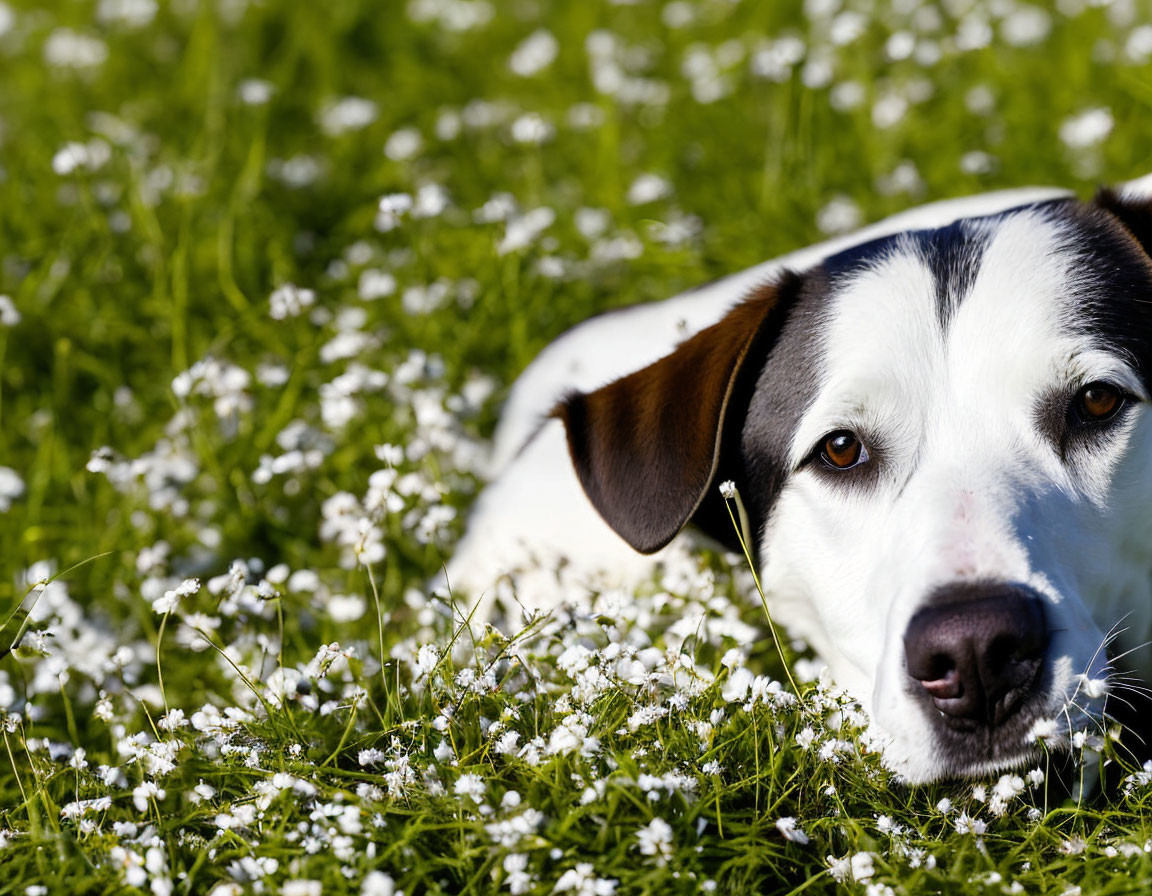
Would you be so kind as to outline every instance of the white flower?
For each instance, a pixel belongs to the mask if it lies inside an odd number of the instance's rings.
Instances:
[[[10,296],[0,294],[0,325],[10,327],[14,326],[20,322],[21,316]]]
[[[857,882],[865,881],[875,875],[874,858],[872,854],[868,852],[860,852],[851,856],[850,864],[852,879]]]
[[[736,487],[733,480],[726,480],[719,485],[719,490],[722,497],[726,500],[734,499],[736,495]]]
[[[431,674],[439,663],[440,659],[438,649],[433,645],[430,644],[421,646],[417,652],[416,665],[417,677],[423,677]]]
[[[358,282],[358,294],[363,301],[374,301],[394,294],[397,285],[396,279],[392,274],[375,269],[365,269],[360,275]]]
[[[1114,119],[1110,110],[1102,107],[1093,107],[1085,110],[1065,120],[1061,125],[1059,131],[1060,139],[1072,150],[1081,150],[1089,148],[1102,142],[1112,131],[1114,124]]]
[[[294,880],[287,880],[281,885],[280,892],[283,896],[322,896],[323,888],[321,882],[317,880],[305,879],[298,879]]]
[[[658,175],[650,173],[638,175],[631,184],[627,193],[627,201],[633,205],[647,204],[669,196],[672,191],[672,186],[666,179]]]
[[[162,615],[172,613],[178,606],[182,598],[197,593],[200,589],[200,582],[196,579],[186,579],[177,588],[166,591],[163,595],[152,602],[152,607],[155,613]]]
[[[576,867],[565,872],[556,883],[553,892],[573,892],[580,896],[613,896],[618,883],[616,879],[597,878],[592,863],[578,863]]]
[[[1026,736],[1026,742],[1031,743],[1056,738],[1059,732],[1058,722],[1054,719],[1039,718],[1034,722]]]
[[[664,819],[655,818],[646,826],[637,831],[636,835],[641,853],[650,856],[657,856],[661,862],[671,858],[672,828]]]
[[[980,819],[970,817],[967,813],[962,813],[955,821],[955,828],[958,833],[964,834],[969,833],[979,836],[985,833],[987,827],[987,823]]]
[[[790,841],[801,845],[805,845],[809,843],[809,839],[805,832],[798,826],[797,821],[794,817],[782,817],[776,821],[776,827],[785,838]]]
[[[851,859],[847,856],[840,858],[829,855],[824,858],[829,867],[829,872],[833,879],[840,883],[844,882],[850,877],[852,869],[852,864]]]
[[[525,872],[528,865],[528,855],[521,853],[509,853],[503,860],[503,868],[507,875],[505,882],[512,894],[520,894],[529,892],[532,882],[532,877]]]
[[[25,485],[21,477],[11,468],[4,466],[0,466],[0,512],[8,511],[14,499],[18,498],[24,493]]]
[[[539,29],[523,40],[515,49],[509,58],[508,67],[516,74],[522,77],[527,77],[537,74],[552,64],[558,54],[560,42],[546,29]]]
[[[1024,791],[1024,779],[1019,776],[1010,774],[1007,774],[1000,777],[993,789],[994,795],[1005,802],[1017,796]]]
[[[133,28],[143,27],[151,22],[157,11],[157,3],[153,0],[101,0],[97,8],[96,15],[97,20],[105,24],[117,24]]]
[[[338,136],[348,132],[362,129],[373,123],[377,116],[377,107],[375,103],[367,99],[356,97],[345,97],[326,106],[320,114],[320,126],[328,136]]]
[[[62,68],[92,68],[100,66],[108,56],[107,46],[99,39],[82,34],[67,28],[59,28],[52,32],[45,42],[43,50],[44,59],[50,66]]]
[[[393,878],[389,875],[380,871],[371,871],[364,877],[361,887],[360,896],[403,896],[403,891],[396,890]]]
[[[413,158],[419,153],[423,146],[423,139],[420,132],[414,128],[403,128],[391,134],[384,146],[384,154],[393,161],[405,161]]]
[[[167,731],[172,731],[187,726],[188,724],[184,711],[178,707],[170,710],[159,718],[157,724],[160,729]]]
[[[517,143],[528,145],[539,145],[545,143],[553,137],[555,132],[553,126],[536,113],[532,112],[516,117],[511,126],[511,137]]]
[[[862,221],[862,215],[858,206],[848,196],[835,196],[820,211],[817,216],[817,226],[824,234],[833,235],[843,233],[859,227]]]
[[[313,290],[299,288],[288,282],[274,290],[270,297],[270,316],[274,319],[281,320],[291,317],[299,316],[304,310],[314,304],[315,294]]]
[[[332,619],[337,622],[351,622],[361,619],[366,611],[367,607],[365,599],[358,595],[334,595],[327,601],[327,609]]]
[[[388,232],[399,226],[402,218],[413,209],[413,199],[411,195],[406,193],[394,193],[383,196],[378,202],[378,209],[374,227],[381,232]]]
[[[1042,42],[1048,35],[1051,29],[1051,16],[1045,10],[1035,6],[1019,5],[1012,9],[1001,22],[1001,34],[1006,43],[1015,46],[1028,46]]]
[[[147,781],[134,788],[132,793],[134,805],[138,811],[145,812],[148,808],[150,799],[163,800],[166,795],[166,791],[158,787],[154,782]]]
[[[546,229],[554,222],[556,216],[554,210],[549,207],[538,207],[512,217],[506,222],[505,235],[496,252],[502,255],[528,247]]]
[[[263,105],[269,102],[276,89],[272,83],[257,78],[249,78],[240,83],[237,90],[238,97],[243,104],[251,106]]]
[[[480,775],[473,773],[465,773],[455,782],[454,791],[456,795],[471,798],[477,805],[483,801],[485,790],[484,782]]]

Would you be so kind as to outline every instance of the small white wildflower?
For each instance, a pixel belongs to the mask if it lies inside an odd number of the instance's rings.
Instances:
[[[510,130],[513,141],[520,144],[529,145],[540,145],[551,140],[555,132],[554,127],[538,114],[533,112],[518,116],[512,123]]]
[[[636,835],[641,853],[650,856],[657,856],[660,861],[665,861],[671,857],[672,836],[673,832],[671,826],[663,819],[655,818],[646,826],[637,831]]]
[[[250,78],[242,81],[238,86],[237,94],[242,104],[253,106],[258,106],[267,104],[275,93],[276,87],[271,83],[262,79]]]
[[[1001,35],[1006,43],[1013,46],[1031,46],[1041,42],[1047,38],[1052,26],[1050,13],[1039,7],[1020,4],[1009,8],[1009,12],[1000,23]]]
[[[1086,841],[1078,835],[1075,835],[1070,838],[1065,840],[1059,845],[1058,850],[1065,855],[1080,855],[1084,853],[1087,847]]]
[[[421,132],[414,128],[403,128],[392,133],[384,145],[384,154],[393,161],[407,161],[417,156],[423,147],[423,138]]]
[[[850,862],[851,874],[853,880],[857,882],[865,881],[875,875],[874,856],[868,852],[860,852],[851,856]]]
[[[1101,107],[1087,109],[1065,120],[1061,125],[1059,131],[1060,138],[1065,145],[1074,150],[1083,150],[1101,143],[1111,132],[1114,126],[1114,119],[1111,110]]]
[[[150,799],[154,799],[160,801],[164,799],[166,795],[166,791],[158,787],[154,782],[146,781],[135,788],[132,793],[134,805],[138,811],[145,812],[148,808]]]
[[[0,294],[0,325],[10,327],[14,326],[20,322],[21,316],[10,296],[6,295]]]
[[[388,232],[398,227],[403,219],[413,208],[413,199],[411,195],[406,193],[394,193],[383,196],[379,201],[375,225],[376,229],[382,232]]]
[[[545,206],[535,208],[510,218],[506,223],[505,236],[497,248],[498,254],[504,255],[527,247],[533,243],[540,234],[554,222],[557,213],[552,209]]]
[[[817,216],[817,226],[824,234],[833,235],[847,232],[860,226],[862,219],[862,214],[855,202],[848,197],[841,195],[832,198],[819,212]]]
[[[849,879],[852,869],[851,859],[847,856],[840,858],[829,855],[824,858],[829,868],[830,876],[839,883],[843,883]]]
[[[375,121],[378,113],[376,104],[370,100],[358,97],[345,97],[326,106],[321,112],[319,117],[321,129],[329,136],[339,136],[352,131],[363,129]]]
[[[361,885],[360,896],[403,896],[403,891],[395,890],[395,882],[391,876],[381,871],[370,871],[364,878]]]
[[[985,833],[987,827],[987,823],[980,819],[971,817],[965,812],[960,815],[954,823],[955,828],[958,833],[965,834],[973,834],[979,836]]]
[[[373,301],[390,296],[395,293],[397,286],[396,278],[390,273],[375,269],[366,269],[360,273],[357,290],[362,301]]]
[[[484,782],[480,775],[473,773],[465,773],[455,782],[454,791],[456,795],[471,798],[477,805],[483,801],[485,790]]]
[[[429,675],[435,670],[440,661],[439,650],[433,645],[430,644],[421,646],[417,652],[416,664],[417,677],[423,677]]]
[[[14,469],[4,466],[0,466],[0,513],[9,510],[13,501],[23,495],[25,488],[24,482]]]
[[[542,71],[553,63],[559,53],[559,41],[546,29],[539,29],[523,40],[515,49],[509,59],[509,68],[516,74],[522,77],[529,77]]]
[[[794,817],[782,817],[776,821],[776,827],[785,838],[790,841],[801,845],[805,845],[809,843],[809,839],[805,832],[798,826],[797,821]]]
[[[298,288],[293,284],[287,283],[274,290],[270,297],[270,315],[273,319],[282,320],[291,317],[297,317],[307,308],[313,305],[315,300],[314,290]]]
[[[186,726],[189,724],[183,710],[178,708],[173,708],[159,718],[157,724],[160,729],[167,731],[173,731]]]
[[[1004,801],[1008,801],[1022,793],[1025,787],[1024,780],[1018,775],[1007,774],[1000,777],[993,789],[995,795]]]
[[[1031,743],[1056,738],[1059,732],[1059,727],[1056,719],[1040,718],[1034,722],[1026,736],[1026,742]]]
[[[627,194],[627,201],[633,205],[640,205],[649,203],[668,197],[672,192],[672,185],[664,178],[658,175],[650,173],[646,173],[638,176],[629,187]]]
[[[731,500],[735,498],[736,494],[736,487],[733,480],[726,480],[719,485],[719,490],[722,497],[726,500]]]
[[[323,888],[321,882],[317,880],[305,879],[285,880],[280,889],[281,896],[322,896]]]
[[[567,870],[559,879],[552,892],[574,892],[581,896],[613,896],[619,881],[612,879],[599,878],[595,875],[594,866],[590,863],[578,863],[575,868]]]
[[[58,28],[50,34],[44,44],[43,53],[45,61],[51,66],[61,68],[94,68],[103,64],[108,55],[107,45],[99,39],[65,28]]]

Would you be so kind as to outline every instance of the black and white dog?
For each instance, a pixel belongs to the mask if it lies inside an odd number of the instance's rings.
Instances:
[[[1152,175],[1084,202],[1053,188],[1018,190],[923,206],[857,233],[758,266],[683,296],[594,318],[557,339],[523,374],[512,391],[496,440],[494,480],[482,496],[447,576],[453,587],[479,596],[509,569],[519,569],[518,600],[547,605],[557,587],[527,578],[530,569],[608,569],[623,582],[643,575],[689,521],[723,543],[734,535],[718,485],[732,479],[742,499],[773,617],[810,643],[888,737],[885,759],[911,782],[971,775],[1018,765],[1034,756],[1036,730],[1095,726],[1113,673],[1108,658],[1135,649],[1120,665],[1152,671],[1144,645],[1152,633],[1152,423],[1146,411],[1152,384]]]

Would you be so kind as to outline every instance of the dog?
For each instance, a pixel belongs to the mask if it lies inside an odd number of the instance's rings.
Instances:
[[[547,347],[514,384],[495,437],[493,473],[445,574],[455,592],[480,596],[483,619],[511,570],[520,602],[547,608],[558,576],[598,568],[625,582],[644,578],[688,524],[729,547],[736,534],[719,484],[733,482],[772,617],[810,644],[887,740],[883,759],[910,783],[982,775],[1036,760],[1038,731],[1058,740],[1100,726],[1108,691],[1122,668],[1152,671],[1147,643],[1152,629],[1152,427],[1145,409],[1152,390],[1152,185],[1151,175],[1082,200],[1060,189],[1018,189],[925,205],[846,236],[776,259],[666,301],[610,312],[575,327]]]

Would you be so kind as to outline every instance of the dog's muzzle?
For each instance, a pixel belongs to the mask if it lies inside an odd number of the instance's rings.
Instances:
[[[904,636],[906,666],[913,693],[919,692],[937,712],[929,712],[935,727],[957,734],[982,733],[981,741],[997,753],[990,740],[1002,749],[1010,746],[997,735],[1038,691],[1050,638],[1043,601],[1030,589],[1010,584],[968,584],[945,587],[933,595],[931,604],[913,615]]]

